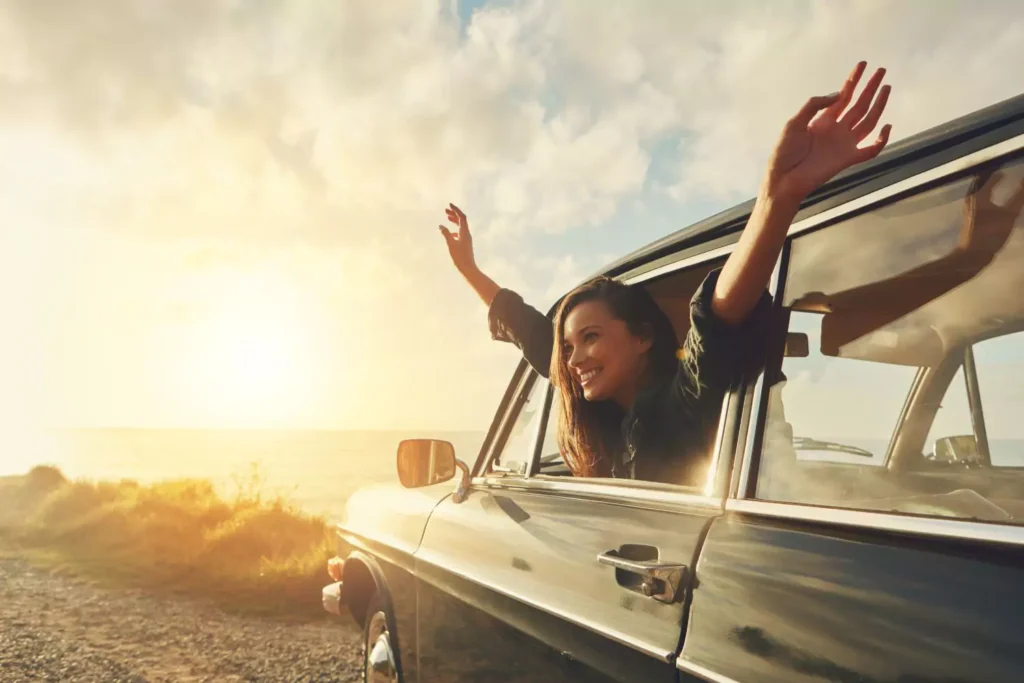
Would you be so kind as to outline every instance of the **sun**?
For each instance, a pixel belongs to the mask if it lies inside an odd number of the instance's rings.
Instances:
[[[203,335],[204,361],[201,382],[205,400],[214,418],[235,425],[253,426],[275,423],[293,416],[297,409],[306,402],[310,395],[309,338],[308,330],[283,316],[268,315],[250,311],[246,314],[237,313],[221,316],[207,325]]]

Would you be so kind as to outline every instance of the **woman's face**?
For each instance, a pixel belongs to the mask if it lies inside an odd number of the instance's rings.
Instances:
[[[581,303],[572,308],[565,318],[563,353],[573,380],[581,386],[585,398],[589,401],[614,400],[626,410],[631,406],[646,368],[646,352],[651,348],[651,340],[634,336],[624,321],[615,317],[604,301],[590,300]]]

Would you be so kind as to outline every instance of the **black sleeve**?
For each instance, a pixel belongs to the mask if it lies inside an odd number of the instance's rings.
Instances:
[[[690,326],[681,351],[681,359],[684,371],[679,375],[688,393],[698,396],[708,391],[718,396],[729,389],[729,384],[735,376],[759,371],[763,359],[761,349],[768,335],[772,298],[766,290],[744,322],[735,325],[723,321],[714,314],[711,304],[715,286],[722,270],[716,269],[707,276],[692,298],[690,306]]]
[[[549,377],[553,343],[554,339],[553,322],[534,308],[525,303],[520,295],[510,290],[500,289],[493,300],[488,311],[488,320],[490,332],[493,339],[515,344],[522,352],[528,363],[543,377]]]

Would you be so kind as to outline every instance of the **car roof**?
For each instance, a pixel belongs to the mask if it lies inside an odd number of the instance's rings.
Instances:
[[[1024,133],[1024,93],[911,136],[889,146],[875,159],[853,167],[838,175],[805,199],[795,220],[801,220],[906,178]],[[616,276],[656,266],[659,260],[685,250],[704,251],[698,247],[704,245],[708,249],[733,242],[746,224],[754,204],[753,198],[729,209],[690,225],[653,242],[608,265],[594,275]]]

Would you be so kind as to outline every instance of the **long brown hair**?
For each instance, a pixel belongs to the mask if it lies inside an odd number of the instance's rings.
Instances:
[[[602,275],[577,287],[562,300],[555,315],[555,338],[550,373],[561,406],[558,429],[558,441],[565,462],[574,475],[583,477],[610,476],[613,458],[626,448],[621,430],[622,409],[611,400],[587,402],[580,386],[573,378],[564,349],[565,341],[564,329],[566,317],[580,303],[597,300],[604,302],[614,317],[623,320],[632,335],[653,339],[648,354],[648,372],[654,377],[668,377],[676,370],[678,339],[670,320],[646,289],[640,286],[631,286]]]

